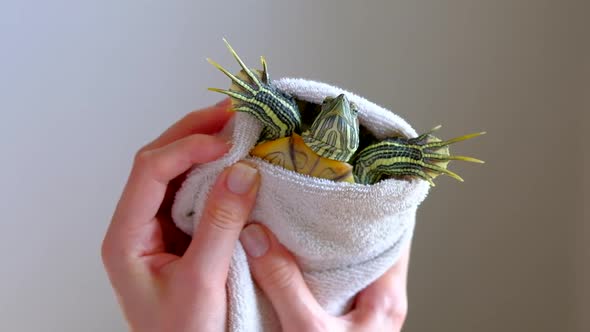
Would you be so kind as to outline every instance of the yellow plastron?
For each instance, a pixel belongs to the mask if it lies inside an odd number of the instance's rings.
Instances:
[[[353,168],[350,164],[343,162],[325,158],[318,155],[305,144],[301,136],[294,134],[292,136],[262,143],[255,147],[251,152],[251,154],[274,164],[299,173],[340,182],[345,182],[354,183]]]

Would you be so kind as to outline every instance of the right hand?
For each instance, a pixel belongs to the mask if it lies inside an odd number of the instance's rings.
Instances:
[[[354,308],[348,313],[338,317],[328,314],[319,304],[307,286],[293,256],[282,246],[268,229],[261,225],[255,224],[249,224],[242,232],[240,240],[248,256],[249,262],[254,279],[270,300],[279,318],[283,332],[311,332],[328,331],[332,332],[357,331],[400,331],[405,320],[407,309],[406,281],[409,259],[409,248],[405,251],[396,264],[381,277],[362,291],[357,297]]]

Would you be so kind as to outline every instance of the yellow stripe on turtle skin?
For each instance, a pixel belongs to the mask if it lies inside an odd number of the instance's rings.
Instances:
[[[341,94],[334,98],[330,97],[326,97],[322,104],[321,109],[319,113],[309,129],[302,134],[304,140],[307,145],[320,156],[342,162],[348,162],[357,150],[359,145],[359,136],[358,111],[349,101],[345,94]]]
[[[376,143],[365,148],[355,156],[355,176],[362,182],[371,184],[372,181],[389,176],[396,177],[405,176],[417,176],[427,181],[432,185],[434,184],[432,180],[439,175],[445,174],[459,181],[464,181],[459,175],[447,169],[448,161],[457,160],[479,163],[484,161],[471,157],[450,155],[448,145],[485,134],[485,132],[470,134],[443,141],[429,134],[441,127],[437,126],[427,133],[411,139],[393,138]],[[408,163],[417,168],[407,168]]]
[[[248,106],[248,104],[258,106],[264,110],[264,115],[277,127],[282,131],[288,131],[289,127],[284,122],[280,120],[276,114],[275,110],[271,109],[268,105],[264,103],[234,91],[215,88],[207,88],[211,91],[222,93],[227,95],[244,103],[244,106],[236,107],[233,109],[236,111],[242,111],[251,113],[255,113],[252,107]]]
[[[273,140],[278,138],[290,136],[292,132],[299,130],[301,123],[301,117],[295,101],[292,97],[286,94],[282,93],[270,84],[266,60],[262,56],[260,59],[262,66],[262,71],[254,70],[249,69],[228,42],[223,38],[225,44],[236,61],[238,62],[242,69],[239,73],[233,74],[211,59],[207,59],[210,63],[230,78],[232,84],[228,90],[213,88],[209,88],[209,90],[228,95],[232,98],[233,110],[248,113],[256,117],[264,126],[262,141]]]

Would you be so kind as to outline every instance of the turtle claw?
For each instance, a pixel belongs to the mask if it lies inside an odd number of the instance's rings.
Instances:
[[[419,140],[412,142],[421,147],[422,153],[422,162],[424,167],[429,171],[433,173],[432,176],[433,178],[441,174],[445,174],[461,182],[465,181],[457,174],[447,169],[448,163],[453,160],[463,161],[477,163],[484,163],[484,161],[472,157],[451,155],[448,147],[452,144],[470,139],[485,134],[485,132],[481,132],[469,134],[443,141],[434,136],[431,135],[432,132],[440,128],[442,126],[438,126],[429,132],[429,133],[419,136]]]
[[[485,161],[471,157],[465,156],[448,156],[444,157],[445,156],[441,157],[447,160],[456,160],[468,162],[477,163],[483,164]]]
[[[261,78],[264,83],[268,84],[270,81],[269,75],[268,73],[267,64],[265,59],[262,55],[260,58],[261,63],[263,70],[262,68]]]
[[[442,167],[437,165],[433,163],[432,164],[426,161],[422,161],[422,165],[427,171],[435,173],[444,174],[445,174],[461,182],[464,182],[464,179],[462,178],[457,174],[447,169],[446,170],[446,165]],[[436,174],[433,178],[437,175],[439,174]]]
[[[254,89],[246,82],[237,77],[228,71],[223,67],[219,64],[213,60],[207,57],[207,61],[222,72],[231,79],[233,83],[237,84],[239,86],[243,89],[251,93],[254,93]],[[212,91],[222,92],[217,90],[219,90],[220,89],[215,90],[212,88],[208,89]]]
[[[260,86],[260,82],[259,77],[258,77],[248,68],[228,42],[224,37],[223,40],[230,52],[234,58],[240,65],[242,69],[247,75],[256,85]]]
[[[290,96],[276,89],[270,82],[266,60],[261,56],[262,70],[253,70],[249,68],[245,64],[225,38],[223,40],[232,55],[241,67],[241,71],[236,74],[231,73],[216,62],[210,59],[206,60],[229,77],[232,83],[228,90],[213,88],[209,88],[209,90],[230,96],[232,101],[233,110],[250,114],[262,122],[264,128],[261,139],[264,140],[272,140],[277,138],[290,136],[294,131],[299,131],[301,124],[301,117],[294,99]]]
[[[209,91],[217,92],[220,93],[225,94],[233,98],[237,99],[242,100],[242,98],[247,98],[247,96],[237,92],[231,90],[227,90],[216,88],[208,88]],[[234,107],[234,110],[238,110],[236,109],[240,107]]]
[[[420,169],[409,169],[405,170],[406,173],[401,175],[410,176],[412,176],[412,172],[416,177],[422,178],[420,179],[427,181],[432,187],[436,186],[433,180],[434,178],[424,171]]]
[[[439,141],[434,141],[424,144],[425,149],[426,148],[431,148],[448,146],[448,145],[462,141],[464,141],[472,138],[486,134],[485,130],[484,132],[473,133],[454,138],[446,141],[442,141],[437,139],[436,137],[432,136],[428,132],[427,136],[430,136]]]
[[[444,141],[430,134],[442,127],[438,125],[431,130],[414,138],[408,139],[399,137],[389,138],[369,146],[361,151],[356,158],[355,175],[364,183],[372,184],[385,177],[416,177],[427,181],[430,185],[434,186],[433,180],[438,176],[444,174],[461,182],[465,182],[458,174],[447,169],[449,162],[455,160],[477,163],[484,163],[483,161],[472,157],[450,155],[449,145],[485,134],[484,132],[470,134]]]

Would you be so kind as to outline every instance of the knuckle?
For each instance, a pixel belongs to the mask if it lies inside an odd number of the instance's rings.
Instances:
[[[388,316],[390,320],[391,320],[394,326],[397,326],[401,327],[404,323],[407,316],[407,306],[402,307],[396,307],[393,311],[389,312]]]
[[[320,332],[326,332],[331,331],[330,326],[330,325],[326,319],[317,315],[311,315],[307,321],[305,323],[301,330],[303,331]]]
[[[110,249],[108,243],[105,241],[103,241],[101,247],[101,258],[104,265],[108,265],[107,264],[110,254]]]
[[[110,266],[113,259],[113,258],[117,256],[117,253],[114,245],[112,245],[110,241],[108,239],[104,239],[101,245],[101,257],[103,264],[106,268]]]
[[[135,154],[134,159],[134,166],[137,168],[144,168],[148,165],[149,165],[152,158],[152,153],[144,148],[142,148]]]
[[[166,178],[166,170],[168,167],[168,163],[166,159],[157,157],[157,154],[152,150],[140,150],[136,155],[134,161],[134,168],[141,173],[146,173],[151,177],[157,180],[162,181]]]
[[[110,228],[102,241],[100,248],[100,254],[103,265],[106,271],[110,273],[123,267],[128,265],[130,261],[129,260],[132,254],[129,248],[125,248],[122,244],[121,237],[116,235]]]
[[[195,286],[199,291],[200,296],[204,298],[210,298],[216,294],[214,293],[219,293],[219,290],[223,288],[225,284],[225,280],[220,280],[220,278],[212,278],[209,271],[204,271],[201,269],[195,269],[194,266],[189,266],[187,264],[181,274],[179,272],[177,282],[182,285],[190,285]]]
[[[401,326],[405,320],[407,313],[408,308],[407,303],[406,297],[394,296],[381,296],[378,301],[374,302],[373,307],[373,311],[376,315],[381,317],[386,321],[391,322],[395,326]]]
[[[281,261],[276,261],[272,264],[268,266],[268,271],[265,272],[266,276],[265,278],[268,286],[277,289],[285,289],[293,286],[295,279],[296,273],[296,269],[288,262],[284,260],[279,260]]]
[[[395,331],[400,331],[405,323],[406,314],[401,312],[393,311],[388,313],[384,312],[375,312],[363,318],[359,322],[362,331],[382,331],[386,330]]]
[[[226,202],[222,204],[214,204],[206,210],[207,219],[213,226],[218,228],[224,231],[230,230],[234,230],[238,228],[241,228],[242,224],[243,214],[238,204]]]

